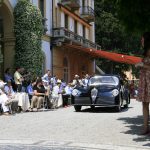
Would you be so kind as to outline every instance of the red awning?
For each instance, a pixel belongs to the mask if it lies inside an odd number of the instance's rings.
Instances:
[[[66,45],[67,47],[74,48],[76,49],[87,53],[91,56],[95,58],[100,58],[100,57],[111,60],[112,61],[118,62],[121,63],[131,64],[135,64],[142,61],[142,58],[134,56],[132,56],[121,54],[110,52],[105,51],[103,50],[99,50],[88,48],[83,47],[74,45],[68,45],[70,44]]]

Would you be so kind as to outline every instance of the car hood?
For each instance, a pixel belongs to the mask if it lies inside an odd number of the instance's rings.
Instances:
[[[111,91],[115,89],[118,89],[118,86],[110,85],[106,85],[108,86],[105,85],[103,86],[99,86],[95,87],[97,89],[98,89],[99,92],[107,92]],[[90,87],[90,89],[93,89],[94,87]]]
[[[115,89],[118,89],[118,86],[110,85],[111,86],[107,85],[103,85],[105,86],[90,86],[86,88],[80,88],[82,87],[78,88],[75,89],[77,89],[82,93],[88,93],[94,88],[98,89],[99,92],[109,92]]]

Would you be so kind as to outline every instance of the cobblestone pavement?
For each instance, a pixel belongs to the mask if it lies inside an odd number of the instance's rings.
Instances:
[[[95,111],[91,111],[88,107],[84,107],[80,113],[74,112],[73,107],[65,108],[52,111],[39,112],[25,113],[17,114],[13,116],[0,116],[0,150],[21,150],[25,149],[34,150],[54,150],[105,150],[143,150],[150,149],[150,135],[146,136],[139,136],[142,129],[142,111],[141,104],[132,99],[129,110],[123,109],[121,113],[114,113],[113,109],[107,108],[96,108]]]

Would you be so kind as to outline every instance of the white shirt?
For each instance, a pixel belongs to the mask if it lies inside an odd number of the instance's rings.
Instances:
[[[85,78],[86,79],[82,79],[84,80],[82,81],[84,86],[87,86],[89,81],[89,80]]]
[[[44,80],[48,82],[49,82],[49,77],[47,73],[42,77],[42,80]]]
[[[22,79],[22,76],[17,70],[14,75],[14,78],[15,84],[22,84],[21,77]]]
[[[12,97],[15,93],[12,88],[12,87],[13,86],[9,87],[7,85],[4,87],[4,91],[5,91],[7,95],[12,95]]]
[[[65,88],[65,95],[71,95],[72,94],[72,90],[73,90],[71,87],[67,86]]]
[[[58,96],[59,92],[59,86],[57,85],[53,87],[52,96],[55,96],[53,97]]]
[[[82,86],[83,84],[81,80],[79,78],[78,83],[76,79],[74,79],[72,85],[76,86],[77,85]]]

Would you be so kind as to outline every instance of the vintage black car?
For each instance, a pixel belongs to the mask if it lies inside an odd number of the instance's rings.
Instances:
[[[91,77],[90,79],[87,87],[79,86],[74,89],[72,93],[72,104],[74,107],[76,111],[80,111],[83,105],[84,106],[91,106],[91,108],[94,108],[95,106],[108,107],[114,107],[117,112],[121,111],[121,107],[123,106],[126,108],[127,108],[130,102],[130,94],[128,89],[126,88],[125,87],[123,81],[119,76],[113,75],[99,75],[97,76]]]

